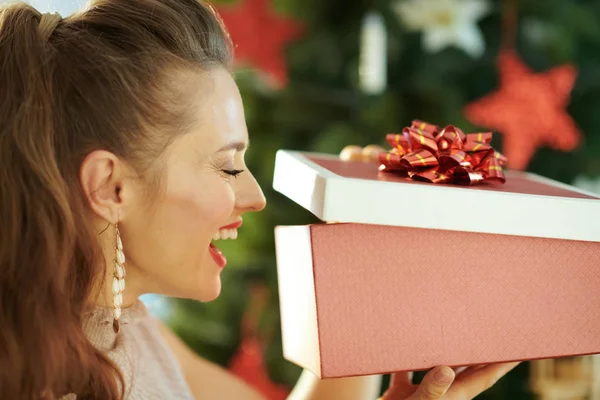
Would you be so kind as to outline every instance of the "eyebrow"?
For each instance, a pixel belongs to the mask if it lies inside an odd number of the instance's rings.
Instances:
[[[249,142],[233,142],[224,146],[218,150],[216,151],[219,152],[223,152],[233,150],[240,152],[249,148],[250,145]]]

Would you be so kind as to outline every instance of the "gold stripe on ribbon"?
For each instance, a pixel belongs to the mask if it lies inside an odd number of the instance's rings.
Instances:
[[[421,145],[425,144],[425,140],[423,132],[421,129],[417,129],[417,131],[420,136],[420,143]]]

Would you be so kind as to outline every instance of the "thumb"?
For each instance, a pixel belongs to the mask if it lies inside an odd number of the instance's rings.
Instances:
[[[452,383],[455,377],[454,371],[448,367],[443,366],[441,367],[437,367],[426,374],[417,390],[408,400],[433,400],[442,399]]]

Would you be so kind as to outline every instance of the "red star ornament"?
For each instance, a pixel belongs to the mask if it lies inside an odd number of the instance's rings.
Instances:
[[[513,169],[524,170],[539,146],[547,145],[557,150],[571,151],[579,144],[581,135],[574,122],[565,110],[575,81],[577,72],[574,66],[568,65],[556,67],[544,73],[534,73],[520,60],[513,50],[504,50],[497,59],[501,87],[494,92],[466,106],[465,111],[466,118],[474,124],[498,131],[504,136],[502,153],[508,158],[508,166]]]
[[[269,75],[274,86],[281,87],[287,83],[287,68],[282,52],[287,43],[299,36],[302,30],[301,25],[296,21],[276,15],[269,7],[269,0],[243,0],[235,6],[220,5],[217,9],[230,35],[235,47],[235,54],[236,62],[249,64],[258,68]]]

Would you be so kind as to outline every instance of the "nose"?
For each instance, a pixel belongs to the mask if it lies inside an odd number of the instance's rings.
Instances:
[[[258,212],[263,210],[266,206],[266,199],[263,192],[255,178],[251,173],[248,173],[240,186],[236,194],[236,207],[240,213],[249,212]]]

